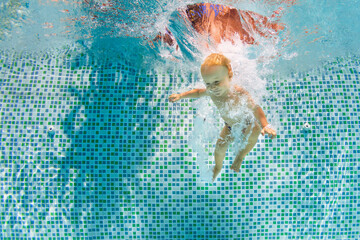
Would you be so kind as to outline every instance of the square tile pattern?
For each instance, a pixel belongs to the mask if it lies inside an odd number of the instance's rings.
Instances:
[[[167,100],[168,95],[177,90],[179,85],[194,81],[181,75],[140,70],[119,62],[98,64],[89,60],[49,57],[37,58],[25,55],[13,55],[2,52],[0,59],[1,156],[0,233],[2,239],[224,239],[360,239],[360,196],[359,93],[359,61],[355,59],[340,59],[310,73],[298,73],[285,78],[268,79],[269,98],[265,99],[263,108],[278,130],[278,138],[274,141],[261,137],[254,149],[245,159],[239,174],[228,169],[234,157],[228,151],[221,177],[213,184],[200,181],[195,152],[189,142],[197,109],[188,100],[172,105]],[[214,147],[209,144],[209,155]]]

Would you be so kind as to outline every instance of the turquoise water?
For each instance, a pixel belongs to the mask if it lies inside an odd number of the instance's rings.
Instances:
[[[181,56],[164,46],[152,48],[145,44],[147,38],[137,38],[139,24],[132,20],[127,28],[118,27],[118,38],[105,35],[104,25],[97,25],[90,21],[83,25],[79,19],[69,28],[62,29],[54,18],[62,24],[66,8],[72,16],[90,16],[89,9],[74,2],[17,1],[4,29],[5,34],[1,43],[0,66],[1,145],[0,170],[1,186],[0,203],[1,239],[360,239],[359,188],[360,158],[359,134],[359,58],[356,31],[350,32],[348,27],[350,17],[356,18],[357,1],[342,3],[320,1],[310,4],[307,0],[287,9],[282,19],[287,26],[289,42],[298,39],[296,44],[286,46],[264,43],[258,48],[248,48],[221,46],[232,57],[236,76],[245,73],[258,81],[255,87],[246,76],[240,82],[258,96],[267,117],[277,129],[279,137],[273,141],[266,137],[260,137],[254,149],[245,159],[239,174],[229,170],[234,157],[232,145],[227,154],[221,175],[214,184],[203,181],[200,176],[199,161],[205,154],[204,163],[211,165],[215,140],[222,124],[208,99],[184,101],[172,105],[166,100],[170,94],[201,85],[196,65],[207,52],[189,50]],[[148,27],[148,39],[163,26],[163,20],[142,21],[161,11],[168,20],[180,3],[164,2],[138,2],[139,21]],[[253,63],[256,56],[270,56],[263,52],[273,47],[288,57],[270,60],[265,64]],[[259,5],[252,1],[241,6],[264,14],[277,8],[277,4]],[[303,28],[312,28],[317,21],[320,33],[308,34],[303,32]],[[134,4],[118,2],[116,7],[130,9]],[[181,39],[194,33],[184,31],[175,36]],[[308,43],[323,34],[322,42]],[[124,18],[127,13],[119,10],[118,18]],[[334,19],[332,25],[318,19]],[[73,33],[60,34],[65,29],[70,29]],[[300,14],[305,18],[303,23],[297,18]],[[96,37],[88,39],[89,31]],[[340,32],[349,37],[338,37]],[[106,21],[114,23],[113,16]],[[141,7],[147,4],[150,10]]]

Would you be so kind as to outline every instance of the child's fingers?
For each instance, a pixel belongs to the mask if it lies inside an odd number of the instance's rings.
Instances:
[[[276,133],[275,130],[269,129],[263,129],[261,132],[262,135],[264,136],[266,132],[272,140],[273,139],[276,137]]]
[[[173,95],[175,94],[173,94],[169,96],[169,100],[172,101],[174,101],[175,96]]]
[[[274,139],[276,136],[276,132],[273,130],[269,130],[271,131],[268,131],[269,136],[270,134],[271,139]]]
[[[273,137],[274,138],[277,136],[275,131],[274,130]]]
[[[178,100],[177,95],[174,94],[169,97],[169,101],[174,102]]]

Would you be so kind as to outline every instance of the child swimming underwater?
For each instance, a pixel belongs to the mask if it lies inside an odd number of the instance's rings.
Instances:
[[[216,143],[214,155],[215,159],[215,165],[213,169],[213,175],[212,180],[214,181],[221,170],[223,165],[223,161],[229,144],[235,140],[235,144],[240,144],[236,157],[231,167],[232,170],[239,172],[241,164],[245,156],[250,152],[257,142],[260,133],[263,135],[268,134],[272,139],[276,137],[276,132],[269,124],[261,107],[255,104],[249,93],[241,87],[231,84],[233,74],[229,59],[222,54],[214,53],[207,57],[201,66],[201,75],[206,85],[206,89],[195,89],[179,94],[173,94],[168,98],[172,103],[184,98],[197,98],[209,96],[219,111],[221,116],[225,122],[225,124]]]

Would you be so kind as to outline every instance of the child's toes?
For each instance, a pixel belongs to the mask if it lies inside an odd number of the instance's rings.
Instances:
[[[236,172],[239,172],[240,171],[238,166],[234,166],[234,163],[230,168]]]

